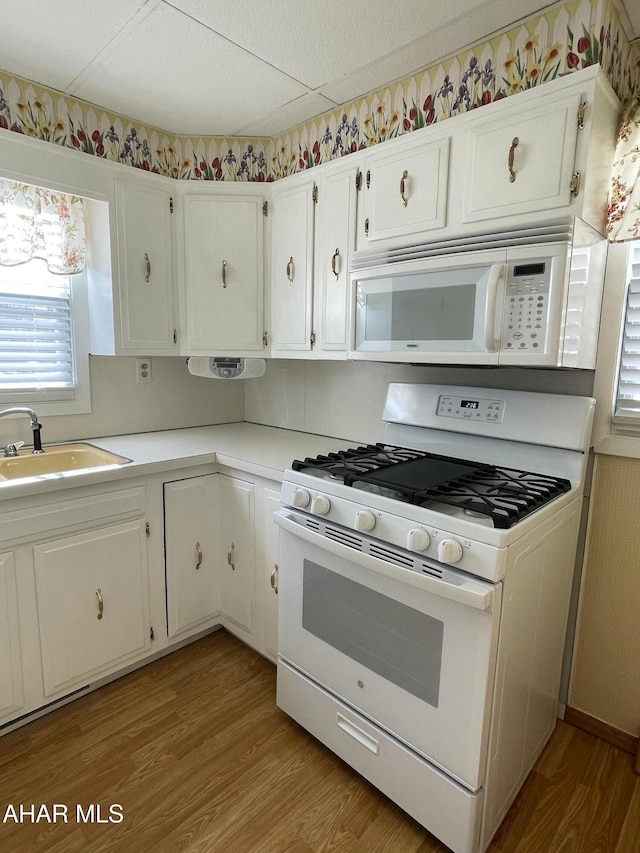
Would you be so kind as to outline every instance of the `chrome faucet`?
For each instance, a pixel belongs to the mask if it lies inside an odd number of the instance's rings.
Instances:
[[[25,407],[11,407],[0,411],[0,418],[6,416],[21,414],[29,416],[31,423],[31,427],[33,434],[33,454],[39,454],[44,453],[41,442],[41,432],[42,425],[38,422],[38,418],[34,411]],[[4,450],[5,456],[11,457],[17,455],[17,449],[21,444],[17,442],[8,444]]]

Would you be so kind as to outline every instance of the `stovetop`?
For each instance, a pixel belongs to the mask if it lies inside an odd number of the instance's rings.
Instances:
[[[567,479],[495,465],[480,463],[382,443],[352,447],[336,453],[293,461],[292,469],[326,480],[325,487],[332,481],[364,491],[373,491],[399,501],[421,506],[433,506],[433,502],[461,509],[467,514],[489,519],[495,528],[507,529],[571,488],[571,482]]]

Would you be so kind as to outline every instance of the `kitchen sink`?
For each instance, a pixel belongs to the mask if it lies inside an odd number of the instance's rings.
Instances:
[[[93,445],[79,442],[45,447],[45,453],[35,454],[28,450],[21,450],[17,456],[0,458],[0,480],[14,480],[50,474],[64,475],[86,470],[123,465],[132,462],[128,458],[115,454]]]

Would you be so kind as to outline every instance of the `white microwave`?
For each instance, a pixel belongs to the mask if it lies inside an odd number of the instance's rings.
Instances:
[[[413,247],[392,253],[380,263],[380,254],[369,267],[365,253],[355,254],[357,268],[351,275],[354,318],[349,358],[399,362],[589,368],[595,367],[606,250],[606,242],[588,228],[589,239],[578,244],[575,239],[511,245],[487,248],[472,242],[473,248],[440,255],[434,247]]]

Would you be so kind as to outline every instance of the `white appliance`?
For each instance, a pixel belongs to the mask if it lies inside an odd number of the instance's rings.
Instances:
[[[233,357],[204,357],[190,356],[187,361],[190,374],[197,376],[216,379],[240,379],[257,378],[264,375],[266,368],[265,359]]]
[[[436,363],[594,368],[596,353],[607,241],[579,219],[570,219],[553,225],[414,246],[395,250],[370,250],[354,253],[351,274],[354,311],[354,332],[350,358]]]
[[[276,522],[280,527],[278,705],[457,853],[484,851],[554,728],[594,403],[594,399],[491,389],[391,383],[385,407],[385,442],[294,462],[285,475]]]

